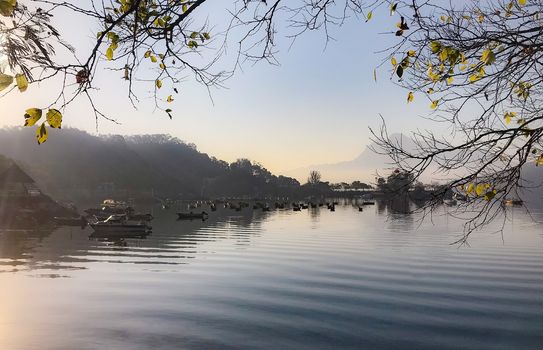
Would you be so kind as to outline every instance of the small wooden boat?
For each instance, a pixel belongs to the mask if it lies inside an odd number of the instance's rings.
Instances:
[[[204,211],[203,211],[200,213],[193,213],[192,211],[188,213],[183,213],[181,212],[177,213],[178,217],[178,220],[189,220],[198,219],[205,220],[208,216],[208,214]]]
[[[373,201],[364,201],[363,200],[362,205],[375,205],[375,202]]]

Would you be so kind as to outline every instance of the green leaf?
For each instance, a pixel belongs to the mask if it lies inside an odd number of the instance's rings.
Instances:
[[[14,77],[6,74],[0,73],[0,91],[4,90],[5,89],[10,86],[13,82]]]
[[[16,83],[20,92],[24,92],[27,90],[28,86],[28,81],[25,76],[24,74],[17,74],[15,77]]]
[[[60,129],[61,127],[62,119],[62,115],[58,110],[54,109],[49,109],[46,115],[46,119],[48,123],[51,127]]]
[[[41,125],[36,131],[36,135],[38,144],[41,144],[47,141],[48,137],[48,133],[44,121]]]
[[[441,51],[441,44],[439,42],[435,41],[434,41],[430,43],[430,47],[433,54],[437,53]]]
[[[42,110],[38,108],[30,108],[25,111],[25,122],[24,126],[33,126],[42,116]]]
[[[0,14],[4,16],[10,16],[12,15],[17,3],[17,0],[0,0]]]
[[[487,201],[490,201],[491,200],[496,196],[497,192],[495,189],[491,191],[489,191],[484,195],[484,199]]]

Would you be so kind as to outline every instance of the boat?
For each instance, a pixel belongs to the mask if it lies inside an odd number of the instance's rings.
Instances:
[[[151,232],[152,227],[141,221],[137,222],[129,221],[125,215],[114,215],[109,216],[106,220],[101,221],[97,221],[89,224],[96,232]]]
[[[363,200],[362,205],[375,205],[375,202],[373,201],[364,201]]]
[[[503,202],[504,205],[509,206],[521,206],[523,205],[523,201],[519,199],[504,199]]]
[[[208,214],[204,211],[203,211],[200,213],[195,213],[191,211],[192,212],[186,213],[179,212],[177,213],[178,217],[178,220],[184,220],[188,219],[189,220],[198,219],[205,220],[208,216]]]
[[[53,217],[53,221],[57,224],[61,226],[78,226],[83,227],[87,225],[87,221],[84,217],[80,216],[81,217]]]

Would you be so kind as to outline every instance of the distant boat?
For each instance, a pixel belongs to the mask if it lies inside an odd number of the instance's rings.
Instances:
[[[188,220],[197,219],[205,220],[208,216],[208,214],[204,211],[200,212],[202,213],[195,213],[191,212],[187,213],[183,213],[181,212],[177,213],[178,217],[178,220],[183,220],[190,219]]]
[[[144,222],[132,222],[127,219],[126,215],[111,215],[105,220],[88,224],[97,232],[151,232],[152,227],[148,225]]]
[[[521,206],[523,205],[523,201],[519,199],[504,199],[503,202],[504,205],[509,206]]]
[[[362,205],[375,205],[375,202],[373,201],[364,201],[363,200]]]

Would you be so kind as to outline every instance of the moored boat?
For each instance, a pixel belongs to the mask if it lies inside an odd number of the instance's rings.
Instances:
[[[178,212],[177,214],[179,220],[190,219],[188,220],[197,219],[205,220],[208,216],[208,214],[204,211],[203,211],[200,213],[195,213],[191,211],[192,212],[186,213]]]

